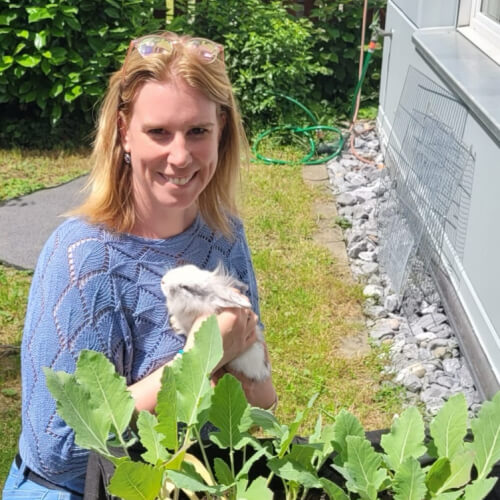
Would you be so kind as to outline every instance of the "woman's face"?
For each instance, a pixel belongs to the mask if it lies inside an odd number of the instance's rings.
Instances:
[[[214,175],[218,159],[218,146],[224,119],[218,112],[216,104],[178,78],[170,82],[146,82],[136,96],[129,124],[122,123],[121,133],[123,149],[131,155],[132,183],[139,227],[134,228],[134,233],[154,237],[163,237],[167,234],[153,234],[161,232],[172,233],[164,224],[176,222],[181,231],[191,224],[197,213],[197,199]]]

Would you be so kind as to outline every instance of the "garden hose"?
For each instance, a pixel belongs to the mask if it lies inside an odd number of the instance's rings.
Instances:
[[[313,125],[304,127],[289,125],[276,126],[266,130],[257,136],[252,145],[252,152],[256,160],[268,164],[288,165],[295,164],[311,165],[324,163],[334,158],[340,154],[348,135],[344,136],[339,128],[332,126],[323,125],[319,124],[313,113],[304,105],[294,98],[278,92],[272,92],[272,94],[290,101],[301,108],[309,117],[312,121]],[[261,141],[277,131],[287,131],[292,134],[303,134],[306,138],[309,145],[309,151],[304,157],[297,161],[289,161],[266,157],[258,152],[258,148]],[[349,113],[349,117],[352,123],[355,114],[357,97],[361,90],[372,55],[376,47],[377,34],[375,29],[365,55],[364,62],[361,73],[355,88]],[[324,131],[332,132],[339,138],[334,141],[327,143],[322,143],[321,136]],[[320,144],[317,145],[311,132],[315,132],[320,139]],[[314,159],[316,153],[322,154],[327,152],[327,155]]]

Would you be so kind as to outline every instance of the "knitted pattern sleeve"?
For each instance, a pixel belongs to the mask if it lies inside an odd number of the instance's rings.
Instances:
[[[52,235],[41,252],[30,290],[22,344],[22,430],[19,443],[20,454],[28,467],[50,481],[82,491],[88,452],[75,445],[73,432],[56,413],[55,403],[46,387],[43,367],[74,373],[80,349],[91,349],[103,352],[130,386],[170,360],[185,343],[184,337],[175,334],[171,328],[160,284],[161,277],[168,269],[184,263],[191,263],[205,269],[213,269],[220,263],[248,286],[248,294],[255,311],[259,314],[257,287],[243,227],[240,221],[234,220],[235,240],[229,240],[214,232],[198,217],[186,231],[172,238],[157,240],[112,233],[103,228],[90,225],[78,218],[68,219]]]

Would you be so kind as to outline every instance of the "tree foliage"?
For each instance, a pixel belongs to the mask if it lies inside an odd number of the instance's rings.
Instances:
[[[106,89],[109,75],[119,67],[130,40],[143,33],[164,28],[164,16],[157,20],[154,16],[155,9],[164,4],[158,0],[107,0],[100,2],[89,0],[5,0],[0,8],[0,109],[4,120],[0,138],[1,143],[15,142],[28,145],[45,145],[50,141],[50,132],[59,136],[55,140],[71,139],[71,135],[78,132],[78,124],[82,125],[81,130],[89,130],[94,120],[93,108]]]

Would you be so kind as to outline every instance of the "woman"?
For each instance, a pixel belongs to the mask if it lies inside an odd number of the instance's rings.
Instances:
[[[19,451],[4,488],[3,498],[81,498],[88,452],[75,446],[73,433],[56,414],[55,404],[46,387],[42,369],[45,365],[57,370],[74,371],[79,352],[83,348],[102,351],[126,379],[138,410],[154,408],[163,368],[182,347],[185,340],[172,332],[159,283],[166,270],[187,262],[211,270],[220,262],[238,279],[246,283],[253,310],[225,309],[217,317],[223,340],[224,356],[214,375],[215,381],[226,363],[238,356],[256,340],[255,331],[259,311],[256,283],[242,224],[236,216],[235,193],[241,154],[245,153],[245,137],[223,60],[223,47],[211,41],[165,33],[132,40],[122,68],[112,76],[99,118],[88,198],[50,237],[39,258],[30,293],[22,347],[23,410]],[[256,383],[238,374],[250,404],[269,409],[277,400],[271,379]]]

